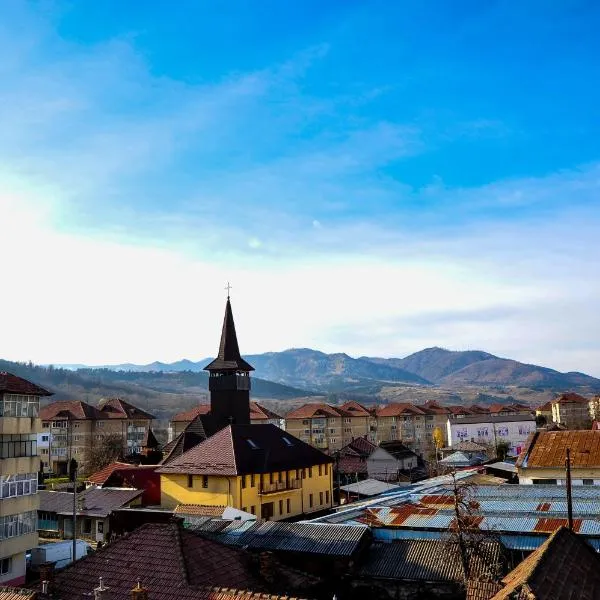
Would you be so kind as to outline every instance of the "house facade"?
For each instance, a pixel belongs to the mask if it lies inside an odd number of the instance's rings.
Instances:
[[[50,396],[50,392],[26,380],[6,372],[0,372],[0,585],[19,585],[25,582],[26,563],[25,556],[26,551],[37,545],[38,472],[40,465],[37,449],[37,437],[41,429],[41,421],[39,417],[40,398]]]
[[[402,480],[411,480],[411,474],[418,466],[418,458],[415,452],[401,442],[388,441],[390,442],[382,442],[379,447],[372,452],[366,460],[367,466],[368,477],[375,480],[390,482]]]
[[[564,485],[566,481],[566,467],[567,449],[570,449],[571,471],[572,484],[576,486],[583,485],[600,485],[600,431],[590,430],[541,431],[532,433],[516,463],[520,484],[551,484]]]
[[[508,444],[510,454],[517,455],[521,452],[530,433],[535,432],[536,428],[535,418],[529,413],[506,415],[499,413],[495,414],[468,416],[451,416],[447,422],[447,428],[448,446],[453,447],[460,442],[471,441],[494,449],[502,442]]]
[[[586,398],[576,393],[571,392],[559,395],[556,399],[552,401],[552,418],[554,422],[570,429],[588,429],[591,427],[592,419],[590,412],[590,401]]]
[[[118,435],[122,440],[124,456],[141,454],[151,431],[152,415],[121,399],[116,398],[108,400],[95,407],[81,401],[60,401],[49,404],[41,409],[42,429],[38,437],[40,445],[40,455],[45,471],[65,476],[71,457],[78,461],[81,473],[86,473],[87,454],[94,445],[102,442],[103,437]]]
[[[195,504],[211,506],[229,506],[269,520],[279,520],[323,510],[332,506],[333,498],[333,459],[274,425],[240,425],[234,424],[223,429],[169,463],[161,466],[157,470],[161,477],[161,506],[173,508],[180,504]]]

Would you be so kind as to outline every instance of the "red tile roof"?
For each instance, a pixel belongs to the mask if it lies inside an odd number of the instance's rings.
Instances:
[[[334,407],[323,403],[308,403],[290,412],[286,415],[286,419],[304,419],[321,416],[328,417],[350,416],[343,410],[338,407]]]
[[[42,396],[49,396],[53,393],[27,380],[10,373],[4,371],[0,371],[0,394],[7,393]]]
[[[371,415],[371,411],[361,404],[355,401],[348,401],[339,407],[345,411],[349,413],[353,416],[366,417]]]
[[[199,405],[187,411],[182,412],[175,415],[171,420],[171,422],[190,422],[195,419],[198,415],[202,415],[210,413],[210,404],[199,404]]]
[[[120,398],[115,398],[104,401],[98,406],[101,414],[101,418],[118,419],[154,419],[154,416],[144,410],[140,409]]]
[[[590,403],[588,399],[576,393],[572,392],[567,392],[569,393],[564,393],[560,395],[551,402],[554,403],[564,404],[575,403],[579,403],[577,404],[586,403],[584,404]]]
[[[332,458],[272,424],[236,425],[226,427],[172,461],[161,466],[156,472],[166,474],[170,473],[187,474],[218,475],[228,475],[257,474],[297,469],[334,462]]]
[[[101,418],[98,409],[82,401],[57,401],[40,408],[40,418],[43,420],[70,419],[78,420],[93,419],[97,419]]]
[[[89,483],[102,486],[106,481],[113,473],[116,470],[122,469],[133,468],[134,465],[127,463],[117,462],[113,462],[102,469],[89,476],[87,480]]]
[[[221,517],[226,507],[225,505],[211,505],[189,504],[179,504],[174,511],[175,514],[180,514],[198,516]]]
[[[250,417],[251,421],[275,419],[282,419],[282,417],[276,413],[269,409],[255,402],[250,402]]]
[[[93,589],[98,586],[99,577],[103,578],[104,585],[110,589],[110,598],[127,599],[137,579],[147,589],[149,598],[159,598],[163,600],[206,600],[210,598],[253,598],[242,593],[238,595],[231,589],[260,591],[264,589],[264,583],[249,570],[245,553],[198,536],[173,524],[147,524],[71,565],[56,574],[55,579],[56,596],[64,600],[77,600],[92,595]],[[228,592],[215,590],[214,586],[227,586]]]
[[[517,462],[517,467],[523,468],[523,463],[528,468],[544,468],[553,467],[562,469],[565,467],[566,453],[568,447],[570,451],[571,463],[572,468],[581,468],[600,467],[600,431],[588,430],[565,430],[563,431],[540,431],[533,434],[528,439],[526,445]]]
[[[426,411],[419,407],[408,403],[392,403],[377,409],[377,416],[380,417],[399,416],[404,414],[423,415],[427,414]]]
[[[547,412],[551,412],[552,410],[552,401],[549,401],[537,407],[536,410],[541,411]]]

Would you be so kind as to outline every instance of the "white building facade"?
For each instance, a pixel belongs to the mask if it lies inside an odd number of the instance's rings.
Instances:
[[[447,425],[448,446],[453,446],[461,442],[469,441],[495,448],[503,442],[509,445],[509,455],[516,455],[520,454],[530,433],[536,432],[536,424],[534,416],[529,414],[520,414],[516,415],[480,415],[449,417]]]

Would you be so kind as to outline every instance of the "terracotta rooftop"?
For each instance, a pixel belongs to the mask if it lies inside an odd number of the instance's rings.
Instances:
[[[551,412],[552,410],[552,401],[549,401],[541,405],[536,408],[537,411]]]
[[[371,411],[361,404],[355,401],[348,401],[340,406],[340,408],[353,416],[362,416],[366,417],[371,415]]]
[[[308,403],[290,412],[286,415],[286,419],[306,419],[316,417],[329,417],[338,418],[341,416],[349,416],[345,411],[338,407],[334,407],[323,403]]]
[[[280,415],[269,409],[255,402],[250,402],[250,417],[251,421],[263,420],[274,419],[283,419]]]
[[[57,401],[40,408],[40,418],[43,420],[70,419],[76,420],[97,419],[101,418],[100,413],[98,409],[82,401]]]
[[[528,468],[546,468],[551,467],[564,468],[567,448],[570,449],[571,464],[572,468],[600,467],[600,431],[588,430],[565,430],[563,431],[540,431],[530,435],[524,449],[517,462],[517,467]]]
[[[19,588],[12,587],[0,586],[0,600],[32,600],[35,598],[36,594],[35,590],[31,590]]]
[[[199,415],[208,414],[210,411],[210,404],[200,404],[195,407],[191,409],[177,414],[171,418],[171,422],[190,422],[194,419]]]
[[[333,462],[332,458],[272,424],[260,424],[248,425],[234,424],[226,427],[172,461],[161,466],[156,472],[167,474],[172,473],[186,474],[229,475],[256,474],[304,468],[311,466]]]
[[[377,417],[384,417],[397,416],[405,414],[419,415],[423,415],[427,414],[426,411],[419,407],[408,403],[392,403],[377,409]]]
[[[566,404],[573,403],[584,404],[588,404],[589,400],[579,394],[572,392],[565,393],[561,394],[551,402],[553,403]]]
[[[208,438],[214,431],[214,425],[210,417],[210,413],[205,414],[198,414],[175,439],[168,443],[163,449],[163,459],[160,464],[166,464],[181,456],[186,452]]]
[[[55,577],[56,596],[63,600],[78,600],[90,596],[102,576],[104,585],[110,589],[110,598],[125,599],[130,597],[130,592],[138,579],[148,591],[148,597],[163,600],[187,600],[273,598],[236,590],[264,591],[264,583],[250,571],[243,551],[227,547],[184,530],[174,524],[147,524],[58,572]]]
[[[5,371],[0,371],[0,393],[9,393],[42,396],[50,396],[52,393],[37,385],[27,380]]]
[[[131,468],[135,466],[129,463],[117,462],[113,462],[102,469],[89,476],[87,479],[90,483],[100,486],[104,484],[113,473],[115,470]]]
[[[154,419],[155,417],[149,413],[141,409],[140,409],[120,398],[114,398],[104,401],[99,405],[99,409],[102,416],[99,418],[124,419]]]
[[[493,600],[524,599],[543,600],[597,600],[600,596],[600,559],[594,549],[580,536],[563,527],[557,530],[537,549],[502,580],[504,587],[492,597]]]

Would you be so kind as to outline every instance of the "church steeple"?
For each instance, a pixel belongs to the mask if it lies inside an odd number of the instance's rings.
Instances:
[[[250,372],[255,369],[241,357],[239,349],[230,299],[228,293],[218,356],[203,369],[209,371],[209,387],[211,399],[211,407],[210,414],[216,428],[220,429],[232,423],[241,424],[250,424]]]

